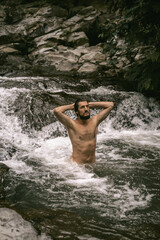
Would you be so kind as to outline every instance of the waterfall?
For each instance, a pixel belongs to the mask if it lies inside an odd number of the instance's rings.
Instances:
[[[17,78],[7,77],[0,77],[1,86],[0,91],[0,146],[1,156],[0,160],[10,168],[9,174],[5,178],[4,183],[7,201],[13,204],[15,208],[36,209],[60,209],[65,211],[61,213],[65,220],[66,210],[72,213],[69,219],[68,233],[64,232],[66,225],[60,227],[58,220],[49,224],[51,229],[58,228],[54,233],[58,240],[62,236],[67,236],[74,239],[75,235],[79,239],[113,239],[117,235],[124,239],[125,233],[131,239],[136,239],[132,236],[142,239],[142,228],[146,238],[151,235],[154,240],[158,233],[151,228],[147,228],[144,222],[151,220],[153,225],[157,225],[160,212],[156,206],[159,200],[157,187],[159,183],[160,135],[160,109],[158,103],[152,98],[147,98],[139,93],[122,91],[113,86],[92,86],[85,79],[80,79],[77,83],[65,81],[65,79],[58,78],[21,77]],[[52,110],[56,106],[73,103],[81,94],[92,101],[112,101],[116,104],[107,119],[100,124],[97,138],[96,163],[92,165],[78,165],[70,160],[72,149],[68,134],[64,127],[55,117]],[[72,111],[66,112],[70,117],[75,119],[77,115]],[[91,116],[95,114],[100,110],[91,109]],[[79,219],[80,223],[79,229],[74,221]],[[43,230],[48,229],[46,223]],[[84,229],[83,221],[87,224]],[[59,220],[61,215],[56,215]],[[75,225],[75,230],[70,226]],[[39,226],[35,220],[35,225]],[[53,232],[49,230],[49,235]]]

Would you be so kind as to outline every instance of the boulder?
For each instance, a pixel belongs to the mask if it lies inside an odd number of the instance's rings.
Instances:
[[[65,72],[69,72],[75,70],[79,69],[78,68],[78,65],[76,65],[69,61],[65,59],[65,60],[60,61],[62,62],[58,62],[60,63],[55,65],[57,66],[55,66],[57,71]]]
[[[44,27],[45,34],[56,31],[57,29],[61,28],[62,24],[63,24],[63,20],[62,18],[58,18],[54,16],[54,17],[48,19],[47,23],[45,23],[45,29]]]
[[[90,63],[84,63],[80,68],[78,71],[80,73],[92,73],[97,71],[98,70],[98,66],[94,64]]]
[[[37,47],[41,46],[42,45],[49,45],[49,42],[56,42],[57,44],[61,44],[65,39],[64,34],[62,30],[63,29],[59,29],[55,31],[44,35],[40,37],[36,38],[35,38],[34,42],[35,41]]]
[[[47,18],[52,16],[52,7],[50,6],[45,6],[47,7],[42,7],[39,9],[38,7],[38,11],[34,14],[34,17],[41,16],[46,17]]]
[[[77,56],[79,57],[84,54],[88,53],[87,47],[83,46],[78,46],[78,47],[74,49],[70,49],[69,51],[73,53]]]
[[[28,30],[28,37],[31,38],[35,38],[40,36],[44,34],[45,34],[44,24],[38,23],[38,24],[34,26]]]
[[[2,240],[13,239],[20,240],[24,239],[41,240],[47,240],[52,239],[44,234],[43,234],[40,236],[38,236],[37,232],[29,222],[24,220],[20,215],[13,210],[8,208],[0,208],[0,239]]]
[[[94,7],[93,6],[89,6],[87,7],[82,7],[79,12],[81,15],[86,15],[84,16],[91,15],[91,13],[94,14],[96,13]]]
[[[70,44],[70,45],[75,47],[84,45],[85,43],[87,47],[88,45],[89,47],[89,42],[88,38],[84,32],[74,32],[73,34],[72,32],[68,38],[68,44]]]
[[[63,51],[63,52],[60,51],[59,53],[63,55],[66,59],[72,63],[78,63],[79,58],[78,57],[74,52],[70,51],[69,52],[69,48],[67,51]]]
[[[78,14],[70,18],[63,23],[63,27],[65,28],[68,27],[72,27],[70,26],[74,25],[83,20],[84,17],[82,15],[78,15]]]
[[[89,53],[88,53],[82,56],[79,60],[79,62],[82,62],[87,61],[92,63],[96,63],[101,62],[105,60],[105,55],[100,52],[91,52]]]
[[[0,29],[0,44],[4,44],[18,42],[22,41],[23,37],[27,35],[27,33],[23,25],[18,25],[20,26],[16,25],[15,26],[9,25],[4,25],[6,26],[1,26]]]
[[[71,71],[77,69],[78,65],[77,66],[78,61],[78,57],[72,52],[68,51],[58,51],[52,52],[54,51],[47,51],[49,52],[44,52],[37,56],[35,62],[35,63],[39,64],[44,63],[45,66],[45,63],[49,64],[50,66],[54,66],[57,71],[61,71],[63,72],[68,71],[66,72]]]
[[[123,65],[124,67],[124,62],[123,61],[119,61],[115,66],[116,66],[116,68],[122,69]]]
[[[124,39],[118,39],[116,47],[118,48],[122,48],[122,49],[126,48],[127,44],[126,46],[126,43]]]
[[[34,63],[37,64],[47,65],[51,65],[56,66],[54,65],[59,65],[62,60],[65,60],[65,57],[62,55],[52,52],[46,53],[46,52],[42,54],[41,54],[35,59]]]
[[[1,45],[0,48],[0,53],[9,54],[14,54],[21,53],[11,45],[7,44],[9,45]]]

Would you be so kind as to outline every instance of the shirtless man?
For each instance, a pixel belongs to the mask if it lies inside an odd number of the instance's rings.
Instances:
[[[98,125],[106,118],[112,109],[115,103],[111,102],[88,102],[85,100],[78,99],[75,103],[75,104],[66,105],[54,108],[54,113],[55,115],[62,124],[67,128],[72,145],[73,151],[72,156],[72,160],[78,163],[78,164],[85,163],[94,163],[95,161],[96,136],[97,136]],[[67,116],[64,112],[68,110],[75,110],[78,119],[74,120]],[[90,108],[103,108],[103,110],[98,113],[91,118],[90,117]]]

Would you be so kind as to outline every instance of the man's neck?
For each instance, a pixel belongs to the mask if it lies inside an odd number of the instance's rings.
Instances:
[[[79,117],[78,116],[77,121],[78,123],[82,125],[84,125],[88,124],[89,120],[89,119],[84,120]]]

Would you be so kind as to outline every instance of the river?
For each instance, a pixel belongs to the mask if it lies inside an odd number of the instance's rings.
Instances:
[[[31,217],[32,222],[36,228],[41,227],[42,231],[47,232],[53,239],[86,240],[160,240],[160,118],[160,109],[158,103],[152,98],[146,98],[142,94],[134,92],[126,92],[115,85],[99,85],[90,80],[83,79],[67,81],[62,76],[53,78],[35,77],[0,77],[0,135],[1,161],[11,169],[4,180],[6,200],[16,209],[27,213],[32,210],[43,213],[40,219]],[[65,129],[56,119],[51,110],[60,104],[65,104],[74,102],[76,98],[83,95],[94,101],[114,101],[115,106],[108,118],[100,125],[97,138],[96,163],[89,165],[78,165],[70,160],[72,151],[71,144]],[[70,110],[67,114],[73,118],[77,116]],[[91,115],[95,114],[99,110],[91,110]],[[51,213],[47,219],[45,212]]]

